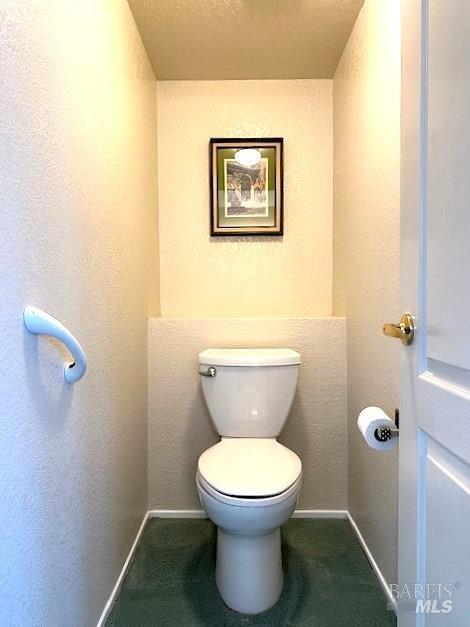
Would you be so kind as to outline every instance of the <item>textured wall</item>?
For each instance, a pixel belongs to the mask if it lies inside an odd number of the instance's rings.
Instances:
[[[154,244],[155,184],[155,81],[127,4],[122,0],[22,2],[4,0],[0,7],[2,50],[0,57],[0,270],[0,436],[1,515],[0,622],[2,626],[94,626],[112,589],[147,507],[146,467],[148,274],[155,278],[158,272],[149,255]],[[64,351],[57,343],[30,335],[22,326],[22,309],[30,303],[50,311],[74,331],[88,353],[89,369],[85,378],[73,387],[63,383]]]
[[[218,440],[205,405],[197,372],[197,353],[207,347],[252,346],[282,346],[295,348],[303,355],[298,388],[290,415],[280,441],[297,452],[302,459],[304,476],[299,508],[314,509],[346,509],[347,503],[346,378],[345,345],[345,319],[244,319],[151,319],[149,323],[149,507],[160,509],[200,509],[195,484],[196,462],[201,452]]]
[[[160,241],[162,315],[172,317],[331,316],[332,265],[332,82],[327,80],[281,81],[158,82],[158,122]],[[210,137],[265,137],[282,136],[285,141],[285,237],[209,238],[208,142]]]
[[[399,342],[382,336],[381,328],[384,321],[396,321],[400,318],[399,301],[400,84],[400,3],[395,0],[366,0],[334,77],[334,135],[335,149],[334,172],[334,312],[347,317],[348,399],[349,427],[349,508],[387,580],[396,582],[397,519],[397,451],[378,453],[365,446],[356,426],[357,414],[366,405],[379,405],[390,414],[399,403],[398,373],[399,369]]]

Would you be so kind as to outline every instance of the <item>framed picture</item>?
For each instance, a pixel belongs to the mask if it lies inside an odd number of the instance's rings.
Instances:
[[[212,138],[210,142],[211,225],[211,236],[270,235],[283,235],[283,138],[246,139]]]

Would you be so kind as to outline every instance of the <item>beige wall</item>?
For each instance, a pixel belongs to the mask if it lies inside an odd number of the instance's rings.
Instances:
[[[396,581],[397,517],[397,451],[382,453],[374,452],[364,444],[356,426],[357,414],[366,405],[379,405],[390,414],[399,403],[398,374],[400,344],[381,335],[382,322],[399,320],[399,225],[400,83],[400,3],[396,0],[366,0],[334,77],[334,313],[347,316],[348,398],[349,430],[349,508],[375,558],[388,581]]]
[[[345,349],[345,319],[274,319],[156,319],[149,321],[149,507],[156,509],[200,509],[195,483],[197,460],[201,453],[218,440],[203,399],[197,368],[197,353],[208,347],[249,346],[289,346],[303,354],[297,392],[290,415],[279,440],[300,455],[303,465],[303,484],[299,504],[300,509],[347,509],[346,376]]]
[[[162,316],[171,317],[331,316],[332,264],[332,80],[305,80],[301,81],[172,81],[158,83],[158,121],[161,294]],[[285,141],[285,237],[210,238],[209,230],[208,144],[210,137],[238,137],[283,136]]]
[[[95,626],[125,560],[147,506],[147,368],[146,362],[149,279],[153,298],[158,294],[158,270],[151,253],[155,248],[155,79],[125,0],[63,0],[55,2],[21,2],[5,0],[1,3],[0,108],[0,256],[1,278],[0,317],[0,458],[2,530],[0,537],[0,613],[2,626]],[[28,303],[45,309],[69,326],[85,347],[90,365],[85,378],[72,387],[63,382],[65,351],[46,338],[29,335],[22,326],[22,309]]]

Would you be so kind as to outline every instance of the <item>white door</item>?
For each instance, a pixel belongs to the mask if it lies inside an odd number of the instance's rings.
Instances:
[[[402,308],[416,314],[417,332],[413,344],[402,348],[402,385],[400,436],[400,471],[398,621],[399,627],[418,626],[470,627],[470,0],[403,0],[402,182],[401,242],[402,248]]]

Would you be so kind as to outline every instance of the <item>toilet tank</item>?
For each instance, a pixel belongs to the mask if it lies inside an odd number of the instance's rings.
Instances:
[[[296,351],[286,348],[255,348],[253,349],[207,349],[198,354],[199,369],[203,392],[210,415],[219,434],[225,437],[276,437],[280,434],[289,413],[295,393],[301,356]]]

